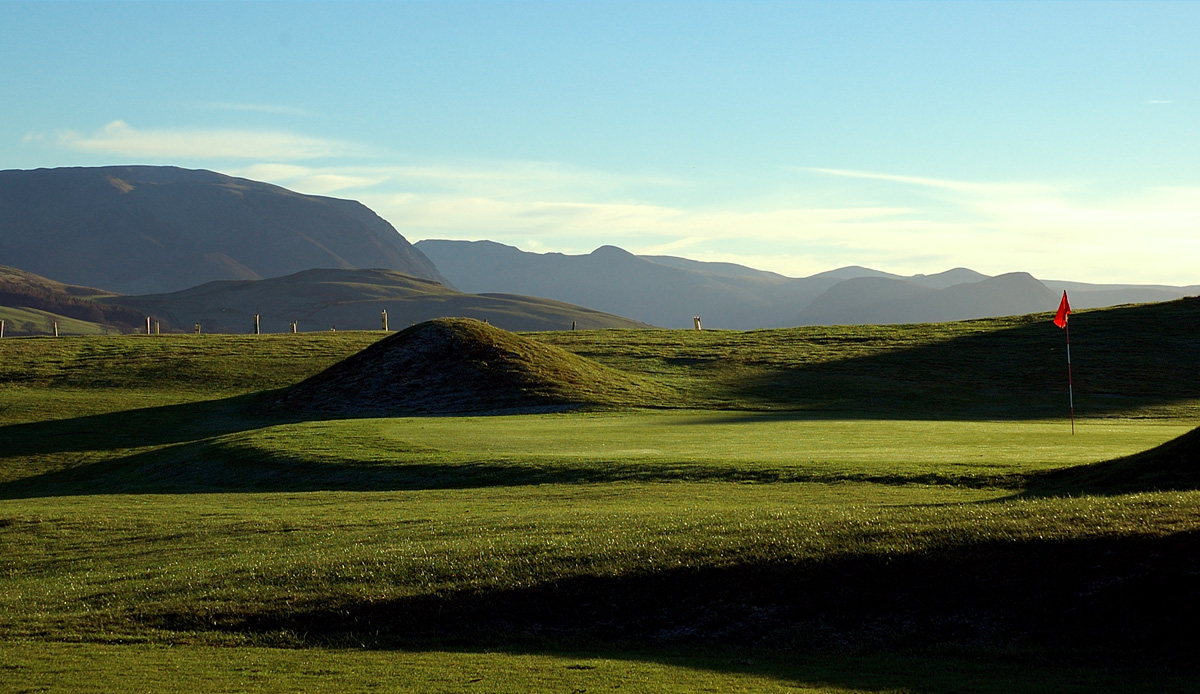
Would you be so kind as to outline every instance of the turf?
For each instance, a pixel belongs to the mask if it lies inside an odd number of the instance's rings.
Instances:
[[[7,688],[109,691],[134,689],[270,690],[387,688],[402,691],[629,689],[636,691],[1194,691],[1200,543],[1200,497],[1194,433],[1200,390],[1187,369],[1197,355],[1192,302],[1080,313],[1071,338],[1086,334],[1075,435],[1061,407],[1059,331],[1037,317],[923,326],[821,328],[754,332],[587,331],[525,335],[655,386],[657,398],[589,403],[576,411],[516,416],[351,417],[264,411],[260,404],[380,340],[382,333],[263,336],[140,336],[2,340],[0,368],[0,677]],[[969,365],[973,396],[951,375]],[[1157,344],[1139,331],[1167,324]]]

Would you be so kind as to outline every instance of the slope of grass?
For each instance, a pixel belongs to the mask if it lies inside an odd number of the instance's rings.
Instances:
[[[715,481],[749,483],[866,481],[881,484],[929,484],[1017,490],[1046,473],[1123,457],[1161,444],[1188,431],[1190,425],[1159,422],[1109,422],[1080,425],[1074,437],[1066,423],[811,420],[735,413],[676,412],[509,416],[348,419],[279,423],[240,416],[234,401],[191,404],[0,428],[0,433],[14,441],[0,457],[0,497],[76,494],[418,489],[537,485],[542,483]]]
[[[1050,470],[1033,476],[1029,484],[1031,493],[1044,494],[1083,492],[1091,494],[1116,494],[1145,491],[1195,489],[1200,488],[1200,429],[1195,429],[1154,448],[1088,465],[1078,465],[1064,469]]]
[[[843,416],[1031,419],[1066,415],[1068,402],[1065,334],[1050,322],[1050,313],[1026,316],[923,325],[814,327],[744,332],[720,331],[566,332],[538,334],[538,338],[617,368],[653,375],[684,393],[686,401],[695,407],[800,410]],[[1200,380],[1194,367],[1200,358],[1200,299],[1192,298],[1170,302],[1073,313],[1071,331],[1076,412],[1082,415],[1197,416]]]
[[[5,321],[4,335],[9,338],[18,336],[53,335],[55,322],[57,323],[60,335],[98,335],[121,332],[116,328],[99,323],[80,320],[38,309],[23,307],[0,306],[0,319]]]
[[[490,651],[385,651],[362,649],[286,649],[251,647],[237,648],[20,642],[0,644],[0,664],[7,684],[17,691],[199,691],[300,692],[380,689],[423,694],[457,693],[475,690],[500,693],[613,691],[691,694],[695,692],[845,694],[853,692],[957,692],[975,694],[1089,694],[1119,689],[1127,694],[1187,691],[1192,679],[1169,672],[1148,672],[1117,667],[1071,666],[1034,658],[996,658],[967,661],[925,653],[900,655],[832,654],[768,657],[721,653],[567,652],[556,654],[510,653]]]
[[[51,389],[104,389],[188,391],[198,398],[250,393],[296,382],[360,350],[387,335],[382,332],[339,332],[278,335],[143,335],[6,340],[0,344],[0,387],[24,386]]]

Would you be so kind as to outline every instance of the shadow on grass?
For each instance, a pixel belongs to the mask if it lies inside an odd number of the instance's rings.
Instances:
[[[497,650],[516,653],[637,652],[649,660],[668,653],[759,651],[841,657],[856,653],[954,652],[979,654],[1040,653],[1063,661],[1102,662],[1174,661],[1176,665],[1193,666],[1200,635],[1194,627],[1200,616],[1200,533],[1192,531],[1163,536],[1102,537],[1056,541],[1002,542],[951,546],[916,554],[843,556],[807,563],[780,563],[693,568],[614,577],[578,576],[530,587],[418,596],[393,600],[247,612],[219,612],[198,607],[194,613],[145,614],[146,625],[176,632],[233,634],[264,645],[418,650]],[[901,669],[860,679],[856,672],[830,668],[821,679],[842,686],[951,691],[936,673]],[[788,680],[807,681],[811,676],[792,659],[723,666]],[[700,661],[696,667],[721,669],[724,664]]]
[[[253,429],[268,425],[300,420],[286,417],[266,418],[252,413],[251,406],[258,401],[259,393],[228,398],[129,410],[64,419],[0,426],[0,458],[71,452],[123,449],[147,446],[164,446]]]
[[[1113,460],[1032,474],[1027,479],[1024,496],[1112,495],[1154,491],[1186,491],[1200,489],[1200,428],[1194,430],[1147,451]]]
[[[1022,480],[1009,474],[988,478],[974,474],[932,473],[917,475],[854,474],[815,472],[799,467],[757,469],[691,463],[682,465],[646,464],[614,461],[585,463],[499,460],[442,462],[368,461],[321,461],[261,450],[241,450],[220,440],[206,439],[59,469],[0,483],[0,499],[117,494],[170,494],[443,490],[559,484],[585,484],[627,482],[717,482],[758,484],[866,482],[886,485],[939,484],[985,488],[1007,487],[1017,491]]]
[[[826,410],[846,418],[1040,419],[1066,417],[1068,406],[1066,349],[1064,333],[1047,320],[925,344],[742,377],[728,386],[742,399],[766,408]],[[1076,412],[1093,416],[1121,413],[1144,407],[1167,407],[1200,399],[1200,382],[1180,375],[1193,373],[1200,356],[1200,299],[1186,299],[1158,304],[1136,305],[1074,315],[1071,326],[1073,372]]]

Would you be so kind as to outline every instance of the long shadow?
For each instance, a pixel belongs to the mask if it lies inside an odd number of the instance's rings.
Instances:
[[[179,632],[223,632],[277,645],[416,650],[497,650],[516,653],[637,652],[650,659],[677,652],[736,651],[799,654],[909,653],[922,649],[944,653],[1040,653],[1059,662],[1131,662],[1173,660],[1175,666],[1195,666],[1194,655],[1200,648],[1200,580],[1200,531],[1165,535],[957,545],[915,554],[850,555],[821,561],[690,568],[615,577],[579,576],[524,588],[464,591],[372,602],[352,602],[308,609],[268,608],[247,612],[212,610],[145,615],[148,626]],[[939,691],[933,681],[904,670],[886,676],[889,687]],[[745,669],[785,679],[798,677],[794,667],[768,661]],[[865,686],[854,672],[824,673],[841,686]]]
[[[886,485],[937,484],[990,488],[1007,485],[1017,492],[1021,480],[999,476],[992,478],[935,473],[921,475],[851,474],[812,472],[802,468],[748,469],[726,466],[696,464],[669,466],[610,461],[602,463],[524,462],[499,459],[448,462],[366,461],[345,460],[325,462],[268,451],[239,452],[219,441],[199,440],[46,472],[0,483],[0,499],[119,494],[180,494],[339,491],[391,491],[444,490],[560,484],[634,482],[818,483],[863,482]]]
[[[795,416],[808,417],[819,411],[845,418],[878,418],[1031,419],[1065,417],[1068,410],[1066,347],[1064,332],[1045,320],[996,331],[971,334],[941,342],[769,372],[730,384],[742,398],[768,408],[795,410]],[[1080,314],[1071,322],[1072,360],[1076,411],[1081,414],[1098,415],[1128,412],[1131,408],[1161,406],[1200,399],[1200,380],[1195,377],[1195,365],[1200,359],[1200,298],[1156,304],[1132,306]]]
[[[1200,489],[1200,429],[1196,429],[1149,450],[1108,461],[1032,474],[1028,476],[1023,494],[1030,497],[1089,495],[1114,495],[1156,491],[1186,491]]]
[[[74,452],[171,445],[258,428],[266,425],[300,420],[287,416],[266,417],[255,413],[253,406],[261,397],[258,393],[228,398],[129,410],[64,419],[0,426],[0,458]]]

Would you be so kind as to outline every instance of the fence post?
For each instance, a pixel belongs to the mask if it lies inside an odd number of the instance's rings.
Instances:
[[[382,310],[382,331],[388,331],[388,321],[386,309]]]
[[[5,323],[3,319],[0,319],[0,339],[2,339],[4,334],[4,327]]]
[[[201,324],[196,322],[195,327],[195,334],[200,336],[201,332]]]
[[[53,323],[53,328],[55,338],[59,337],[59,332],[58,323],[59,322],[55,321]]]

